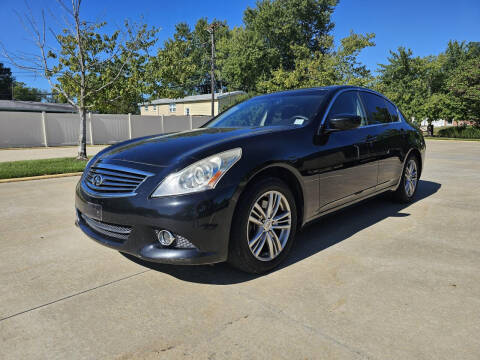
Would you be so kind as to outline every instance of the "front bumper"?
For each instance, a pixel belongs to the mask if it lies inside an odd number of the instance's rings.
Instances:
[[[75,202],[77,215],[76,224],[86,235],[103,245],[148,261],[162,263],[191,265],[217,263],[227,260],[231,222],[236,202],[236,186],[227,186],[195,194],[157,198],[150,198],[148,193],[141,192],[131,197],[108,198],[94,197],[84,191],[80,181],[77,185]],[[125,239],[119,239],[97,231],[87,223],[82,215],[89,217],[106,224],[113,224],[130,227],[131,231]],[[155,231],[166,229],[187,239],[195,247],[190,249],[165,247],[158,242]]]

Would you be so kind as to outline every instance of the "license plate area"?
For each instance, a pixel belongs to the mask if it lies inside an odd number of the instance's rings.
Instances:
[[[102,221],[102,206],[98,204],[95,204],[87,202],[76,202],[76,206],[79,211],[83,214],[90,218],[92,218],[96,220]]]

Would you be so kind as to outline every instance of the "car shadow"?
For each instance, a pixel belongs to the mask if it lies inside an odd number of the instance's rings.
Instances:
[[[353,205],[331,215],[327,215],[312,223],[305,226],[297,235],[296,241],[287,259],[277,268],[271,272],[278,271],[295,263],[311,256],[325,249],[349,238],[356,233],[377,223],[389,217],[406,217],[410,215],[402,211],[412,204],[401,204],[391,201],[386,194],[378,197]],[[167,274],[184,281],[216,285],[225,285],[239,283],[251,280],[261,276],[244,273],[235,269],[224,263],[200,266],[189,266],[158,264],[148,262],[127,254],[122,255],[142,266]],[[422,200],[434,194],[441,188],[441,184],[435,182],[420,180],[414,203]]]

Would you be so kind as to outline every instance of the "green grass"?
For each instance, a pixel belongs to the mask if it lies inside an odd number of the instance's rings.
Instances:
[[[6,162],[0,162],[0,179],[6,179],[35,176],[68,173],[79,172],[83,171],[86,165],[87,161],[76,160],[75,158],[55,158],[51,159],[31,160]]]
[[[448,138],[467,139],[480,139],[480,127],[467,126],[462,126],[458,127],[449,127],[438,130],[437,136],[442,137]]]

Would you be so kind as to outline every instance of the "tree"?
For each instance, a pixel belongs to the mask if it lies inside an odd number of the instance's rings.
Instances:
[[[422,57],[413,57],[412,51],[401,47],[395,52],[391,52],[388,65],[380,65],[379,76],[376,82],[376,88],[390,98],[406,113],[407,117],[414,117],[418,119],[426,119],[430,122],[435,119],[458,120],[468,120],[477,121],[480,117],[480,80],[479,76],[480,48],[480,43],[450,41],[445,51],[437,55]]]
[[[373,80],[369,70],[358,62],[357,58],[361,50],[370,46],[374,46],[373,38],[374,34],[359,35],[352,32],[349,36],[341,40],[339,47],[335,49],[333,43],[333,39],[327,39],[323,46],[327,51],[317,51],[313,53],[308,48],[300,46],[294,46],[293,50],[295,61],[293,69],[289,70],[282,68],[273,71],[269,78],[258,83],[258,89],[262,92],[268,92],[308,87],[325,86],[337,84],[346,84],[360,86],[365,86]]]
[[[39,102],[43,100],[41,99],[46,99],[46,91],[37,88],[31,87],[26,86],[26,84],[22,82],[15,82],[14,85],[13,100],[32,101]]]
[[[14,81],[10,68],[4,67],[4,63],[0,63],[0,100],[11,100],[12,98],[12,85]]]
[[[234,29],[222,40],[218,44],[218,62],[220,72],[230,90],[238,89],[251,92],[294,87],[304,82],[302,72],[315,67],[312,62],[322,59],[333,50],[333,39],[330,33],[334,26],[330,19],[337,2],[336,0],[263,0],[258,1],[255,8],[247,8],[244,14],[244,26]],[[290,79],[282,80],[286,76]]]
[[[453,106],[452,117],[459,120],[468,120],[476,122],[480,127],[480,56],[475,56],[459,65],[455,70],[453,70],[447,82],[448,92]]]
[[[147,71],[150,82],[147,92],[153,96],[173,98],[181,97],[198,93],[205,93],[210,92],[210,42],[209,35],[207,31],[208,22],[206,18],[202,18],[197,21],[193,30],[185,23],[176,24],[174,36],[165,41],[163,48],[159,49],[156,57],[152,58]],[[215,34],[216,41],[220,41],[227,33],[229,29],[226,26],[217,28]],[[217,87],[222,87],[221,80],[221,76],[216,76],[217,80]],[[226,23],[214,20],[214,22],[224,24]]]
[[[272,71],[272,65],[276,63],[278,59],[278,54],[276,50],[268,47],[264,40],[260,35],[253,31],[240,27],[236,27],[225,37],[217,42],[217,64],[222,77],[230,90],[243,90],[249,92],[255,92],[257,89],[257,81],[268,78]]]
[[[274,49],[278,56],[277,60],[272,64],[272,68],[276,69],[280,67],[288,71],[295,67],[294,45],[307,48],[312,53],[318,52],[325,53],[331,49],[326,45],[325,37],[329,37],[334,25],[331,20],[331,16],[337,4],[337,0],[262,0],[257,2],[256,7],[246,9],[243,18],[246,30],[254,32],[264,41],[267,48]]]
[[[391,55],[388,59],[389,64],[380,64],[379,74],[375,88],[380,92],[384,94],[394,102],[408,118],[422,119],[425,115],[423,107],[425,101],[429,96],[429,90],[428,83],[425,78],[425,61],[418,57],[413,57],[413,51],[400,46],[396,52],[389,51]]]
[[[99,33],[106,24],[82,20],[80,14],[81,0],[72,0],[70,7],[62,0],[57,0],[59,7],[64,11],[65,27],[60,33],[56,33],[52,28],[47,28],[44,10],[39,24],[30,12],[22,19],[27,29],[32,35],[40,54],[34,57],[27,57],[10,54],[4,50],[4,54],[18,67],[43,75],[49,82],[52,89],[76,108],[79,114],[80,120],[79,149],[77,159],[87,160],[86,147],[86,111],[94,107],[99,98],[125,75],[131,60],[137,52],[148,47],[154,42],[150,39],[156,32],[155,28],[149,31],[145,25],[138,26],[125,22],[125,32],[117,31],[110,35]],[[60,48],[56,50],[52,45],[47,43],[47,30]]]

